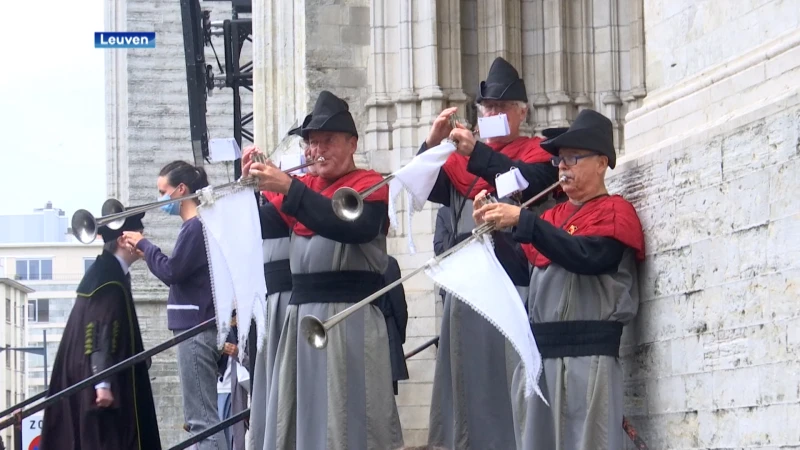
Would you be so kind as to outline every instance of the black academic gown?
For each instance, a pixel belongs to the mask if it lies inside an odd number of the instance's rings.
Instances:
[[[77,298],[66,325],[55,360],[48,392],[49,397],[142,351],[143,345],[129,281],[116,257],[105,250],[86,273],[77,290]],[[143,362],[107,378],[114,400],[110,407],[102,408],[95,405],[96,395],[94,386],[90,386],[45,409],[41,437],[41,450],[161,450],[161,445],[147,364]]]

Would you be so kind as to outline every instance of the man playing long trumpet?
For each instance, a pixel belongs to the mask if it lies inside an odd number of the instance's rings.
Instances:
[[[445,298],[430,417],[429,444],[453,449],[472,450],[497,448],[510,449],[516,448],[509,383],[518,360],[505,355],[514,353],[506,339],[492,324],[468,306],[446,294]],[[521,192],[521,201],[530,198],[557,181],[557,171],[550,163],[550,155],[539,147],[540,137],[527,138],[520,135],[520,125],[525,122],[527,114],[527,95],[524,83],[515,68],[502,58],[497,58],[492,65],[485,81],[481,83],[477,100],[479,109],[485,118],[505,113],[510,131],[508,135],[477,142],[471,131],[461,127],[452,129],[448,121],[457,108],[445,109],[435,120],[420,153],[438,144],[447,137],[457,142],[457,153],[452,154],[444,164],[429,198],[433,202],[449,206],[453,229],[451,247],[469,237],[474,227],[472,198],[481,190],[495,191],[495,177],[516,166],[529,182],[528,188]],[[508,232],[493,232],[497,258],[519,290],[521,298],[526,299],[529,280],[528,264],[520,248]]]
[[[353,449],[358,448],[393,449],[403,446],[402,432],[393,393],[388,337],[384,316],[377,306],[370,304],[329,332],[327,347],[322,350],[312,347],[299,332],[300,320],[308,314],[324,320],[384,287],[382,274],[387,268],[386,236],[388,229],[388,187],[383,187],[364,199],[363,215],[353,221],[344,221],[335,215],[330,197],[339,187],[346,186],[361,191],[383,180],[378,172],[357,169],[353,157],[357,147],[358,133],[346,102],[325,90],[319,95],[312,114],[303,122],[302,135],[307,140],[312,158],[324,157],[325,161],[316,165],[316,176],[290,177],[272,165],[244,161],[243,174],[258,177],[260,189],[277,193],[281,196],[273,202],[292,232],[290,259],[293,287],[276,360],[274,391],[270,393],[264,449]]]
[[[607,194],[604,179],[607,168],[614,168],[616,161],[611,120],[594,111],[584,109],[566,132],[542,143],[542,147],[553,155],[553,164],[558,166],[559,177],[567,177],[561,186],[570,200],[545,211],[540,217],[535,213],[510,204],[496,203],[482,205],[485,191],[476,196],[474,204],[476,223],[493,222],[497,228],[513,227],[513,237],[521,243],[528,259],[533,266],[528,301],[532,329],[544,362],[544,373],[539,384],[549,403],[549,407],[535,397],[530,398],[524,411],[516,411],[515,416],[526,420],[517,447],[532,450],[607,450],[623,448],[623,378],[618,356],[623,326],[636,316],[639,298],[637,265],[644,257],[644,240],[642,227],[634,207],[620,196]],[[521,405],[525,401],[519,396],[514,403]]]
[[[259,208],[263,242],[264,272],[268,295],[266,301],[264,315],[266,322],[258,332],[258,346],[253,373],[250,430],[253,439],[254,449],[260,450],[272,448],[264,443],[267,436],[274,436],[276,421],[267,422],[267,410],[269,403],[269,397],[274,383],[276,394],[279,381],[275,376],[276,359],[286,313],[291,296],[292,281],[290,263],[291,230],[279,211],[282,194],[264,190],[265,203]],[[249,147],[244,150],[243,163],[251,160],[257,147]],[[301,126],[288,131],[288,135],[301,136]],[[307,161],[312,160],[308,146],[304,146],[304,155]],[[308,170],[312,177],[317,171],[313,164]]]

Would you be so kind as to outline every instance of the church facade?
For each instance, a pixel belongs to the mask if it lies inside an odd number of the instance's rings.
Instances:
[[[800,416],[800,311],[797,301],[800,272],[800,71],[800,13],[792,0],[732,0],[724,2],[677,0],[297,0],[291,1],[253,0],[254,114],[255,139],[261,148],[272,148],[295,121],[306,116],[319,90],[330,90],[348,101],[360,131],[358,164],[390,174],[414,156],[434,117],[445,107],[460,106],[459,115],[475,124],[474,93],[496,55],[517,66],[528,88],[530,111],[526,133],[568,124],[582,108],[592,108],[613,119],[618,157],[617,168],[608,173],[609,189],[634,202],[645,228],[647,258],[641,269],[642,288],[638,319],[625,331],[622,355],[626,386],[626,415],[649,445],[668,448],[775,447],[800,443],[800,431],[790,424]],[[130,205],[155,200],[155,180],[160,167],[174,159],[192,160],[179,5],[165,0],[106,0],[108,30],[157,31],[157,49],[107,52],[108,193]],[[408,361],[410,380],[401,384],[398,402],[407,444],[422,443],[426,437],[435,352],[431,348]],[[405,283],[409,308],[407,351],[437,334],[441,303],[428,279],[422,274]],[[165,442],[173,444],[184,437],[173,354],[156,357],[151,374]],[[134,269],[134,290],[147,347],[168,338],[165,316],[166,289],[141,266]],[[431,258],[436,205],[430,205],[412,219],[417,254],[409,254],[403,222],[391,236],[389,250],[406,273]],[[208,121],[211,138],[231,136],[232,105],[226,92],[210,97]],[[145,216],[148,237],[168,252],[180,227],[177,219],[155,213]],[[233,169],[217,163],[208,167],[214,183],[232,179]],[[222,2],[200,2],[218,19],[229,16]]]

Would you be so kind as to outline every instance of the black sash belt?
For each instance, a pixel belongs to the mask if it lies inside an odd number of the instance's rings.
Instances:
[[[281,260],[264,263],[264,273],[268,294],[287,291],[291,291],[293,286],[289,259]]]
[[[336,272],[323,272],[308,274],[292,274],[293,287],[290,304],[325,303],[356,303],[384,287],[382,274],[366,271],[338,271]]]
[[[622,322],[606,321],[568,321],[564,322],[556,322],[536,323],[532,324],[532,330],[542,357],[546,359],[565,357],[576,357],[602,355],[606,356],[619,357],[619,349],[623,326]]]

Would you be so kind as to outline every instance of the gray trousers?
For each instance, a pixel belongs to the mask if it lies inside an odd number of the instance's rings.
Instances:
[[[219,422],[217,390],[218,371],[217,362],[222,354],[217,348],[217,328],[205,331],[177,345],[177,360],[182,396],[185,422],[188,426],[190,435],[196,435],[210,428]],[[227,450],[224,432],[220,432],[198,443],[198,450]]]

